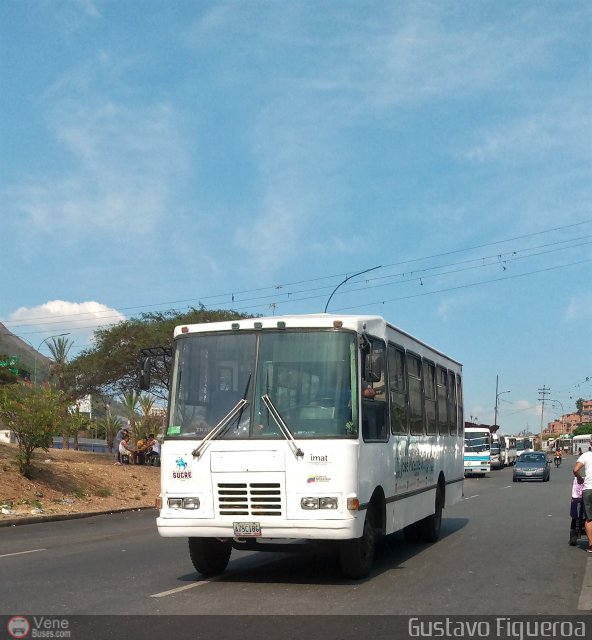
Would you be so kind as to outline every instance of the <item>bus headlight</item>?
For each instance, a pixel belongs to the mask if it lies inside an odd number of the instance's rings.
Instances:
[[[167,504],[169,508],[177,510],[178,509],[196,510],[200,508],[200,501],[198,497],[188,497],[184,498],[168,498]]]
[[[338,509],[338,497],[320,497],[319,500],[319,509]]]
[[[338,497],[316,497],[310,496],[308,497],[303,497],[301,500],[301,508],[305,510],[324,509],[329,509],[333,510],[338,509]]]
[[[311,510],[319,508],[319,499],[316,497],[303,497],[301,500],[301,508],[305,510]]]

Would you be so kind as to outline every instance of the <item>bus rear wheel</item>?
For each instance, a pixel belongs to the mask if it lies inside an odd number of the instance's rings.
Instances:
[[[376,544],[376,533],[371,514],[367,513],[365,519],[363,533],[362,537],[355,539],[340,542],[339,551],[339,555],[341,570],[344,577],[352,579],[360,579],[368,576],[372,568],[374,560]]]
[[[443,505],[442,492],[440,485],[438,485],[436,489],[435,506],[434,514],[423,519],[422,522],[422,537],[424,541],[433,543],[438,541],[440,535],[442,516]]]
[[[422,521],[420,520],[404,527],[403,532],[404,538],[407,543],[414,544],[420,542],[422,535]]]
[[[206,538],[192,537],[188,538],[190,558],[195,569],[205,576],[213,576],[224,572],[229,562],[232,549],[231,542],[214,538]]]

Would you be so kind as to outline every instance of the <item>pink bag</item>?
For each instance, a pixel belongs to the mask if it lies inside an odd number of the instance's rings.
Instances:
[[[574,482],[572,488],[572,498],[582,498],[583,487],[584,487],[583,483],[578,483],[578,479],[574,477]]]

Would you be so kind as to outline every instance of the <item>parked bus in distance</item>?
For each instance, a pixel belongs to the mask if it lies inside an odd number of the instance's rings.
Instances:
[[[461,501],[463,489],[463,404],[461,364],[376,316],[320,315],[267,317],[181,326],[175,328],[168,422],[161,452],[161,490],[157,528],[162,537],[188,537],[190,558],[196,570],[207,576],[224,572],[233,550],[293,550],[302,544],[323,541],[336,549],[344,576],[359,579],[371,572],[377,536],[403,529],[406,540],[435,542],[439,538],[443,508]],[[143,361],[142,388],[149,387],[150,360]]]
[[[563,453],[567,454],[571,454],[573,450],[573,437],[570,435],[563,435],[558,437],[555,441],[554,446],[554,450],[561,449]]]
[[[585,435],[579,435],[573,436],[571,443],[572,449],[572,454],[578,454],[580,448],[584,454],[592,446],[592,434],[587,434]]]
[[[491,471],[491,452],[492,436],[488,427],[469,427],[465,429],[464,440],[464,471],[465,475],[484,475]]]
[[[516,443],[516,437],[507,435],[504,436],[506,444],[505,455],[505,459],[504,461],[506,466],[510,466],[515,464],[517,458]]]
[[[531,438],[522,436],[516,436],[516,449],[517,459],[519,459],[522,454],[528,452],[533,451],[533,442]]]
[[[492,434],[491,449],[491,469],[501,469],[505,466],[506,448],[506,442],[504,436],[496,433]]]

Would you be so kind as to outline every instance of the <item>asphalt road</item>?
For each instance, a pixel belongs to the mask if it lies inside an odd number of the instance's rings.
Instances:
[[[576,458],[568,458],[558,470],[553,465],[549,483],[512,483],[512,469],[491,472],[489,477],[465,480],[465,500],[445,510],[441,540],[435,544],[408,545],[398,533],[382,541],[373,574],[364,581],[348,581],[341,578],[337,562],[331,554],[299,554],[234,552],[226,574],[215,579],[205,579],[192,568],[185,539],[161,539],[156,532],[154,511],[133,512],[0,529],[0,615],[149,614],[371,614],[440,615],[585,614],[592,611],[592,557],[586,557],[584,538],[576,548],[568,546],[571,470]]]

